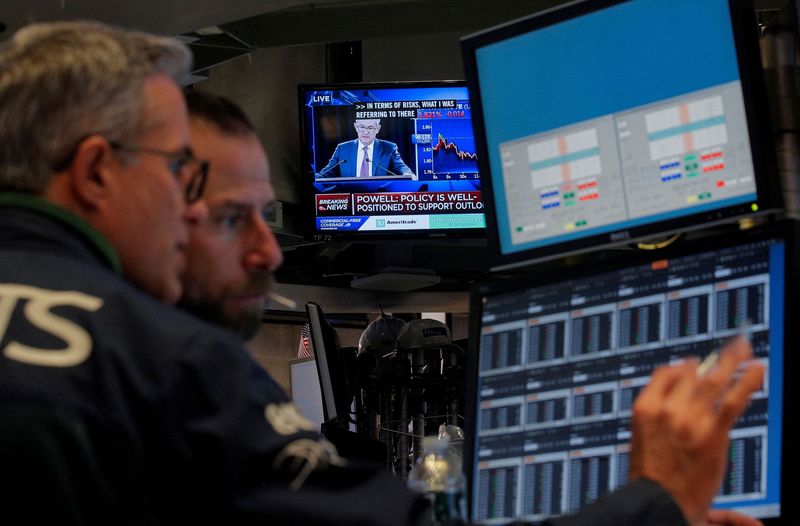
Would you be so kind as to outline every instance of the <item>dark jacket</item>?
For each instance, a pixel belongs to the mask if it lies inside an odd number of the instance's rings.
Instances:
[[[237,336],[156,301],[122,279],[114,250],[99,233],[70,213],[27,195],[0,194],[0,479],[4,524],[54,523],[84,525],[214,524],[357,524],[396,525],[424,523],[430,513],[424,502],[388,473],[341,462],[297,414],[278,385],[248,355]],[[577,515],[553,520],[553,526],[684,526],[684,519],[671,498],[658,485],[642,480],[612,494]]]
[[[681,511],[667,492],[656,483],[645,480],[638,480],[613,492],[574,515],[554,519],[548,522],[548,526],[689,526]]]
[[[94,465],[102,495],[84,523],[111,524],[409,524],[427,516],[420,499],[389,474],[342,463],[299,414],[273,379],[250,358],[237,335],[204,323],[172,307],[161,304],[121,278],[115,252],[101,235],[73,214],[31,196],[0,193],[0,415],[22,411],[59,415],[58,429],[64,430],[60,417],[77,424],[81,455],[59,458],[68,475],[79,466]],[[30,496],[37,488],[25,488],[21,481],[26,462],[14,462],[17,473],[2,469],[3,489],[14,488],[3,500],[31,499],[29,522],[52,500],[45,495]],[[50,433],[50,421],[37,435]]]

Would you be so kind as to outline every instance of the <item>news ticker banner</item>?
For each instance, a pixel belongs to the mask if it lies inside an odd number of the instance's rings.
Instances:
[[[321,230],[395,230],[484,228],[485,224],[480,190],[465,192],[398,192],[362,193],[316,194],[317,213],[317,227]]]
[[[317,217],[322,217],[348,215],[366,215],[370,214],[397,215],[425,213],[448,213],[481,212],[483,208],[480,191],[467,191],[463,192],[402,192],[356,193],[316,194]]]
[[[316,219],[318,231],[374,231],[427,230],[462,229],[485,228],[485,218],[482,213],[468,214],[452,214],[439,215],[426,214],[408,215],[374,216],[356,216],[320,217]]]
[[[411,118],[464,118],[469,116],[469,101],[447,100],[425,100],[391,101],[370,101],[358,102],[353,105],[355,112],[355,119],[381,119],[402,117]]]

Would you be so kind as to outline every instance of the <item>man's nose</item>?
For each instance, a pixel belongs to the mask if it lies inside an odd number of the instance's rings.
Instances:
[[[252,240],[252,247],[245,256],[245,265],[248,270],[264,270],[270,272],[274,272],[279,268],[283,261],[283,255],[276,237],[269,226],[263,218],[259,217],[255,224]]]

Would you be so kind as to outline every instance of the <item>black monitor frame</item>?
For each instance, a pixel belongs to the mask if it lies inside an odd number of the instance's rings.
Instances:
[[[465,70],[472,98],[473,119],[486,213],[490,266],[494,270],[523,266],[539,261],[610,246],[650,239],[676,232],[733,221],[744,216],[762,215],[777,211],[782,207],[775,152],[763,73],[760,60],[757,27],[752,6],[742,0],[728,0],[745,105],[746,117],[757,188],[757,201],[719,208],[654,222],[619,228],[606,232],[503,253],[497,218],[497,192],[494,186],[502,177],[490,173],[489,154],[485,129],[484,107],[476,55],[480,48],[626,2],[631,0],[593,0],[573,2],[463,38],[461,44],[465,62]]]
[[[780,223],[744,231],[728,236],[707,236],[687,242],[680,242],[662,251],[619,256],[602,262],[588,261],[572,269],[566,277],[563,270],[553,269],[540,272],[531,272],[528,277],[509,279],[490,276],[472,289],[470,304],[470,334],[466,376],[466,415],[464,469],[468,482],[469,517],[475,504],[472,500],[477,428],[477,381],[480,365],[480,347],[482,298],[488,295],[500,294],[598,274],[654,261],[709,251],[772,238],[781,238],[785,243],[784,270],[785,274],[784,293],[783,411],[780,497],[781,517],[762,519],[766,526],[788,526],[800,523],[800,505],[794,497],[800,485],[794,466],[800,461],[800,452],[795,446],[797,437],[790,419],[800,408],[800,391],[794,378],[800,370],[800,358],[794,350],[800,345],[800,333],[793,322],[800,313],[800,296],[796,292],[800,287],[800,222],[785,221]]]
[[[314,354],[320,383],[322,401],[325,424],[348,429],[350,422],[350,410],[352,398],[350,391],[346,368],[336,332],[327,320],[320,306],[313,302],[308,302],[305,307],[309,323],[310,340]]]

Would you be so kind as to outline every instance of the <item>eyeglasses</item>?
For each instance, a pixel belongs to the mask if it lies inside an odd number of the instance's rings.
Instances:
[[[109,145],[115,150],[156,155],[166,158],[168,162],[168,169],[177,178],[188,172],[189,180],[184,189],[184,200],[189,204],[198,201],[202,196],[209,169],[209,162],[196,158],[190,148],[186,147],[180,152],[172,152],[141,146],[124,144],[114,141],[109,141]]]
[[[377,130],[378,129],[377,127],[372,125],[368,126],[360,125],[356,125],[356,129],[360,132],[362,132],[366,131],[373,132]]]

